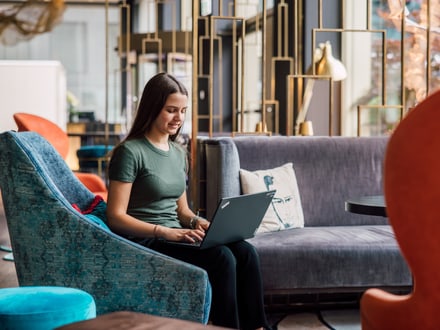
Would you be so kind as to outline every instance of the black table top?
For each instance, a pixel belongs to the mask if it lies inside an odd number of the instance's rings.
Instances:
[[[386,217],[386,207],[384,197],[383,195],[377,195],[373,196],[363,196],[350,199],[345,202],[345,210],[354,213],[368,215],[381,216]]]

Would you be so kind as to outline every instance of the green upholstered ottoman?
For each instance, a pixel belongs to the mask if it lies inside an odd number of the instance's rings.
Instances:
[[[0,329],[17,330],[44,330],[53,329],[60,326],[96,317],[96,307],[94,299],[91,295],[84,291],[77,289],[64,287],[44,286],[30,286],[26,287],[5,288],[0,289]]]

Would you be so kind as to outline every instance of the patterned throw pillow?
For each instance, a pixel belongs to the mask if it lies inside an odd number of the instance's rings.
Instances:
[[[258,233],[278,231],[290,228],[300,228],[304,227],[304,217],[296,178],[292,163],[288,163],[284,165],[273,169],[253,171],[253,172],[242,169],[240,169],[240,173],[241,187],[244,194],[254,193],[269,190],[276,189],[276,193],[269,207],[257,232]]]

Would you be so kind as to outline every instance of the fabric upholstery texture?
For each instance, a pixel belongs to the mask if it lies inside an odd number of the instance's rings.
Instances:
[[[206,179],[206,217],[211,217],[217,202],[222,197],[242,194],[240,183],[240,169],[251,171],[275,168],[291,161],[294,166],[304,217],[304,228],[295,228],[276,232],[262,233],[249,240],[257,249],[261,261],[265,294],[353,291],[358,293],[372,286],[393,288],[397,290],[408,289],[412,284],[412,276],[401,253],[387,218],[356,214],[345,211],[345,201],[355,197],[383,194],[383,161],[389,137],[335,137],[242,136],[212,138],[200,140],[204,154],[205,164],[200,167],[200,175]]]
[[[33,114],[25,113],[15,113],[13,117],[17,125],[19,132],[27,131],[31,131],[39,133],[42,136],[58,151],[63,159],[66,159],[69,149],[69,138],[66,132],[65,132],[55,123],[45,118]],[[107,197],[107,188],[101,177],[93,173],[75,172],[79,180],[91,191],[102,196],[106,201]],[[95,163],[93,167],[97,167]]]
[[[242,192],[245,194],[255,193],[263,191],[275,189],[276,193],[256,233],[277,231],[292,228],[299,228],[304,226],[304,219],[302,209],[301,201],[299,193],[295,174],[292,162],[276,168],[254,171],[249,171],[240,169],[240,179]]]
[[[86,210],[96,196],[82,185],[52,146],[36,132],[6,132],[0,135],[0,148],[2,156],[0,160],[0,184],[8,227],[13,250],[17,275],[20,286],[65,286],[78,288],[90,293],[95,298],[98,314],[122,310],[127,310],[206,323],[208,319],[211,299],[211,289],[206,272],[198,267],[182,262],[138,245],[102,228],[88,219],[71,206],[75,204],[82,210]]]
[[[325,291],[325,289],[337,289],[347,291],[362,291],[362,288],[373,286],[396,287],[411,285],[411,278],[406,264],[403,260],[390,226],[383,225],[363,226],[335,226],[309,227],[259,234],[248,241],[257,248],[260,258],[261,266],[263,273],[265,292],[307,291],[302,289],[312,289],[316,291]]]
[[[91,204],[84,210],[82,210],[75,204],[72,205],[77,211],[85,215],[89,219],[100,226],[109,231],[111,231],[107,225],[107,214],[106,216],[107,205],[105,201],[103,200],[101,196],[95,196],[95,197]]]
[[[11,330],[46,330],[51,329],[72,323],[91,319],[96,317],[96,306],[93,297],[85,291],[77,289],[64,287],[36,286],[24,287],[6,288],[0,289],[0,328]]]
[[[440,321],[438,310],[440,303],[440,289],[439,285],[440,269],[440,246],[439,242],[440,230],[439,212],[440,192],[440,157],[438,152],[440,145],[440,91],[437,91],[422,101],[405,116],[391,136],[385,160],[385,198],[387,205],[387,213],[400,247],[413,273],[414,285],[412,292],[407,295],[394,295],[379,289],[371,289],[365,292],[361,300],[361,314],[362,328],[366,330],[381,329],[440,329]]]

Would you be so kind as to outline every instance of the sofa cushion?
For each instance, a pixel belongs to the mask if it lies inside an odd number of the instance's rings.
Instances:
[[[304,227],[304,218],[295,174],[292,163],[288,163],[282,166],[266,170],[248,171],[240,168],[240,175],[241,187],[244,194],[256,193],[268,190],[276,189],[276,194],[264,217],[262,222],[257,231],[259,233],[283,230],[289,228]]]
[[[372,225],[370,226],[345,226],[307,227],[257,235],[248,241],[255,246],[259,254],[264,287],[266,293],[318,290],[342,289],[346,290],[377,286],[407,286],[411,284],[412,277],[405,261],[402,257],[390,225]]]

